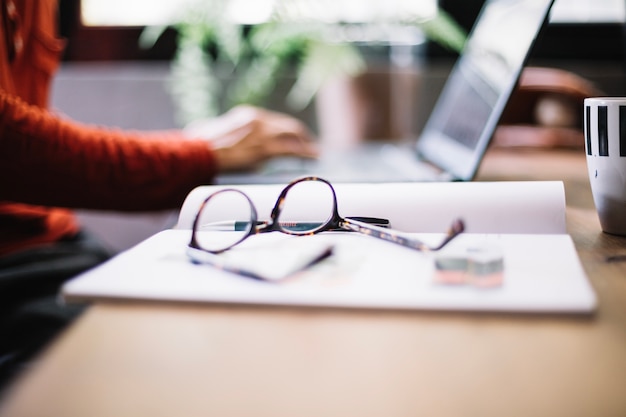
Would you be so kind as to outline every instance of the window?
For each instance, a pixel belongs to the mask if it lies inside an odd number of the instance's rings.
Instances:
[[[81,0],[81,23],[86,26],[94,27],[103,26],[142,26],[166,23],[169,16],[173,15],[183,1],[165,0]],[[125,10],[121,14],[120,10]]]
[[[171,31],[167,32],[153,49],[147,51],[139,48],[138,39],[143,26],[166,23],[183,8],[185,2],[198,0],[61,0],[61,24],[62,34],[70,39],[65,60],[113,60],[170,59],[175,49],[175,34]],[[547,32],[534,55],[552,58],[623,59],[626,18],[626,8],[624,0],[556,0]],[[484,0],[385,0],[378,3],[359,0],[317,0],[306,2],[308,9],[304,9],[309,16],[323,19],[366,20],[374,16],[408,8],[426,15],[435,11],[437,3],[456,18],[462,25],[469,29]],[[234,0],[231,12],[236,20],[252,24],[268,17],[274,0]],[[291,0],[291,4],[298,4],[298,0]]]
[[[377,1],[347,0],[289,0],[287,8],[304,18],[318,19],[324,21],[344,21],[349,22],[370,21],[377,18],[409,13],[428,17],[436,12],[437,0],[381,0]],[[81,18],[83,23],[88,26],[140,26],[167,23],[188,4],[192,4],[200,0],[81,0]],[[250,24],[259,23],[268,20],[276,0],[230,0],[228,7],[229,14],[235,21]]]
[[[189,0],[81,0],[81,21],[88,26],[140,26],[167,23]],[[324,0],[311,3],[317,7],[309,7],[311,17],[318,18],[340,18],[347,21],[371,19],[372,15],[381,13],[381,9],[391,14],[395,10],[409,10],[427,15],[435,11],[436,0],[405,0],[387,1],[381,4],[356,0],[333,1],[333,8],[327,8]],[[624,0],[557,0],[553,8],[551,21],[560,23],[625,22],[626,7]],[[272,6],[273,0],[237,0],[232,3],[233,14],[237,20],[246,23],[255,23],[267,19]]]
[[[551,22],[556,23],[621,23],[625,22],[626,10],[626,5],[624,0],[556,0],[551,13]]]

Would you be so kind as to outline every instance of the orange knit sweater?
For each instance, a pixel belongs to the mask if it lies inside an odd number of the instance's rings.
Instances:
[[[183,139],[181,132],[138,133],[84,125],[61,118],[46,110],[50,80],[57,67],[64,42],[56,37],[56,0],[1,0],[2,6],[0,24],[0,255],[33,246],[48,243],[76,233],[79,227],[69,208],[80,208],[123,210],[153,210],[179,207],[188,192],[195,186],[212,182],[217,169],[214,155],[206,141]]]

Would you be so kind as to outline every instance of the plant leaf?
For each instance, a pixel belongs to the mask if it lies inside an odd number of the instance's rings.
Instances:
[[[355,47],[350,44],[334,44],[322,42],[311,42],[298,70],[297,80],[287,96],[287,103],[293,110],[301,110],[307,106],[322,86],[333,77],[344,75],[356,76],[365,70],[365,62]]]
[[[278,57],[270,55],[266,55],[257,58],[253,60],[237,74],[229,91],[227,97],[230,106],[238,104],[247,104],[262,105],[276,85],[277,75],[281,68],[281,61]]]
[[[151,25],[144,28],[141,33],[138,42],[140,48],[147,50],[153,47],[161,36],[167,30],[170,25]]]
[[[441,9],[439,9],[436,15],[432,18],[416,22],[418,26],[422,29],[427,37],[444,47],[454,51],[459,52],[463,49],[467,36],[466,32],[448,13]]]
[[[216,78],[213,62],[204,49],[198,45],[187,45],[186,47],[178,50],[176,58],[172,63],[170,80],[168,86],[177,110],[176,118],[179,124],[183,126],[195,120],[218,115],[220,111],[219,100],[222,89],[221,83]]]

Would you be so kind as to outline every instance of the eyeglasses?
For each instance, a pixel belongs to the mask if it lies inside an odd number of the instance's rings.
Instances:
[[[194,221],[188,254],[196,262],[207,263],[205,256],[201,256],[198,252],[217,254],[224,252],[239,244],[252,235],[276,231],[295,236],[311,235],[326,231],[338,230],[358,232],[420,251],[436,251],[442,248],[464,230],[464,223],[459,218],[453,221],[441,242],[434,247],[414,238],[403,236],[398,232],[388,229],[388,220],[368,217],[343,217],[339,215],[336,192],[330,182],[324,179],[310,176],[298,179],[288,184],[281,192],[271,212],[269,221],[259,221],[257,211],[251,199],[240,190],[229,188],[218,191],[208,196],[201,205]]]

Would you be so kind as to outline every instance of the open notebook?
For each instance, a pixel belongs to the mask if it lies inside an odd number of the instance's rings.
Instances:
[[[317,175],[336,182],[443,181],[460,180],[467,181],[473,178],[534,43],[546,22],[553,0],[487,0],[477,20],[462,53],[450,74],[439,98],[428,119],[424,129],[415,143],[407,147],[386,144],[364,143],[346,150],[331,148],[322,150],[322,154],[318,161],[306,161],[295,159],[280,159],[272,161],[258,172],[220,175],[216,181],[221,184],[283,183],[302,175]]]
[[[468,229],[439,253],[423,253],[364,235],[348,232],[326,232],[313,236],[295,237],[276,232],[252,237],[231,250],[258,254],[254,261],[269,270],[282,263],[285,257],[299,256],[312,248],[327,245],[332,246],[332,254],[313,266],[277,282],[258,281],[206,265],[192,263],[186,253],[195,214],[204,198],[222,187],[216,186],[199,187],[190,194],[182,208],[178,228],[159,233],[102,265],[75,278],[63,286],[61,296],[66,302],[86,302],[104,299],[323,307],[436,310],[588,313],[595,309],[596,299],[565,227],[565,200],[563,184],[559,182],[509,182],[493,183],[475,182],[436,183],[336,184],[340,215],[345,216],[374,216],[390,219],[391,227],[428,242],[438,240],[451,218],[462,216]],[[475,285],[476,281],[458,281],[455,266],[459,258],[478,251],[493,257],[480,265],[486,267],[487,285]],[[273,185],[248,185],[241,188],[248,194],[258,209],[260,219],[265,219],[282,187]],[[310,203],[303,202],[302,213],[312,208]]]

